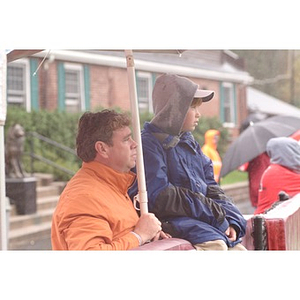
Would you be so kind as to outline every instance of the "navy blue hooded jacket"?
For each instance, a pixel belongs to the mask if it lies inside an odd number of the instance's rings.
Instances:
[[[214,179],[213,169],[211,160],[202,153],[200,145],[195,141],[193,136],[190,132],[180,133],[185,116],[194,97],[196,85],[188,79],[173,75],[164,75],[157,79],[153,92],[153,99],[155,116],[150,123],[145,123],[142,133],[142,142],[148,199],[149,211],[154,213],[163,223],[163,230],[175,237],[186,239],[194,244],[220,239],[225,241],[228,246],[232,247],[239,242],[245,233],[246,221],[241,214]],[[226,237],[225,232],[229,225],[233,226],[237,233],[237,240],[232,242]],[[137,195],[137,183],[128,191],[131,196]],[[180,112],[176,111],[173,107],[180,107]]]

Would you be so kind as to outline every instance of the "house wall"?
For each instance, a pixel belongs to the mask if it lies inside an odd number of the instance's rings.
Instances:
[[[128,82],[126,69],[116,68],[94,65],[89,65],[90,79],[90,103],[91,109],[99,107],[104,107],[108,108],[113,107],[118,107],[124,110],[129,110],[130,108]],[[58,65],[58,60],[49,64],[45,64],[39,72],[39,107],[42,109],[46,109],[52,111],[58,108]]]
[[[238,115],[237,113],[238,118],[237,123],[240,125],[246,118],[248,114],[247,101],[247,92],[246,88],[248,88],[244,85],[241,84],[237,86],[237,99],[238,99],[237,103],[237,107]]]
[[[57,63],[50,63],[48,69],[48,74],[46,70],[45,72],[45,76],[47,84],[44,88],[45,90],[45,108],[49,110],[52,110],[57,109],[58,105],[58,86],[57,71],[58,73]]]
[[[57,70],[57,62],[49,63],[46,62],[41,68],[38,73],[39,75],[39,108],[52,111],[58,108],[58,93]]]
[[[109,67],[90,66],[90,95],[91,103],[90,101],[91,108],[99,107],[100,106],[105,107],[109,107],[110,105],[111,99],[111,81],[108,75],[109,71]]]
[[[108,108],[114,107],[118,107],[126,111],[130,110],[129,89],[128,84],[127,73],[126,69],[116,68],[102,66],[90,65],[91,93],[91,108],[96,108],[100,106]]]
[[[127,74],[127,70],[123,68],[91,64],[86,64],[89,70],[90,86],[90,109],[101,107],[111,108],[112,107],[118,107],[126,111],[130,110],[129,91]],[[50,62],[47,59],[43,64],[38,73],[39,79],[39,108],[52,111],[58,108],[58,64],[63,61],[57,60]],[[190,77],[201,88],[215,91],[215,97],[208,103],[204,103],[201,107],[201,115],[211,117],[215,116],[220,117],[221,96],[220,93],[220,82],[216,80],[206,79],[202,79]],[[239,126],[243,120],[247,115],[246,85],[235,83],[237,122],[236,128],[229,128],[233,140],[239,134]],[[154,77],[160,76],[157,72]],[[40,64],[42,59],[38,59]]]
[[[110,99],[109,107],[119,107],[123,109],[124,110],[129,111],[130,109],[130,99],[128,82],[127,71],[126,69],[116,68],[110,68],[109,72],[109,76],[111,84],[111,88]]]

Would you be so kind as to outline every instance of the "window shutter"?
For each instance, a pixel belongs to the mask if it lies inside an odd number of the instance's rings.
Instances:
[[[90,110],[90,72],[89,67],[88,65],[84,65],[84,85],[85,103],[85,108],[86,110]]]
[[[57,66],[58,70],[57,69],[58,77],[58,110],[61,111],[65,111],[65,75],[64,64],[61,62],[59,62]]]
[[[31,75],[37,70],[38,66],[38,60],[33,58],[31,58],[30,61],[30,90],[31,96],[30,94],[31,102],[31,108],[35,110],[38,110],[39,108],[39,91],[38,86],[39,88],[38,72],[35,76]]]

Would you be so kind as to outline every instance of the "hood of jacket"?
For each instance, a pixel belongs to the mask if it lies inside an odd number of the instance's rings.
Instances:
[[[180,134],[187,112],[198,89],[198,85],[187,78],[172,74],[162,74],[156,81],[153,89],[152,98],[155,117],[150,122],[159,128],[165,133],[175,136]],[[213,91],[207,91],[207,96],[202,98],[204,102],[210,100],[213,96]]]
[[[276,138],[273,138],[268,141],[266,148],[267,153],[270,158],[270,162],[273,164],[278,164],[293,170],[300,172],[300,145],[295,139],[288,137],[280,137]]]

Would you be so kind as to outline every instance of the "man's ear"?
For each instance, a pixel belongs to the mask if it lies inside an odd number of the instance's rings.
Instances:
[[[109,148],[109,146],[105,143],[101,141],[97,141],[95,144],[95,149],[98,154],[103,157],[107,157]]]

